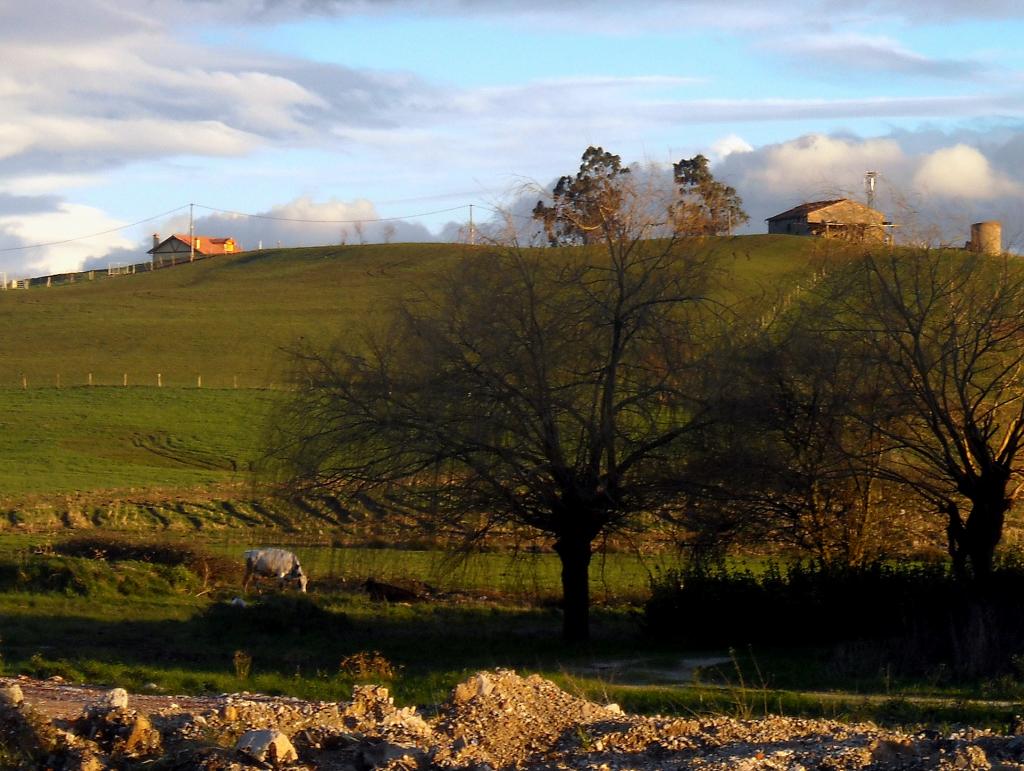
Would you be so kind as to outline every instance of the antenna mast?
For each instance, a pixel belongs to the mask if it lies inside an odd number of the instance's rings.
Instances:
[[[194,262],[195,254],[195,247],[194,224],[193,212],[194,204],[190,202],[189,206],[190,210],[189,217],[190,253],[190,262]]]
[[[876,180],[878,176],[878,172],[874,171],[867,171],[864,176],[864,183],[866,196],[867,206],[873,209],[874,207]]]

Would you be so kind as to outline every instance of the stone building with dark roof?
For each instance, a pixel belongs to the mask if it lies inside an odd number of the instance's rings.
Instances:
[[[882,212],[852,200],[846,198],[804,203],[767,219],[769,233],[841,238],[851,240],[888,241],[890,236],[892,225]]]

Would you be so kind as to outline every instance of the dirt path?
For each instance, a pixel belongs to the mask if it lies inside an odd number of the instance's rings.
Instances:
[[[22,676],[18,677],[0,677],[0,689],[15,683],[19,686],[26,702],[49,719],[65,721],[73,719],[82,713],[86,707],[99,701],[111,689],[97,686],[67,684],[59,678],[39,680]],[[218,708],[225,698],[215,696],[205,697],[154,695],[131,695],[132,706],[140,712],[149,716],[168,711],[197,712]]]

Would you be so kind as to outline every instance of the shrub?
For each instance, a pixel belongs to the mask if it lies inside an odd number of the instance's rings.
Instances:
[[[251,674],[252,668],[252,656],[244,650],[236,650],[233,655],[233,665],[236,677],[240,680],[247,680]]]
[[[134,562],[125,562],[114,565],[105,562],[82,558],[33,555],[19,562],[0,562],[0,591],[22,591],[56,593],[72,596],[128,595],[135,596],[154,596],[197,591],[201,585],[199,579],[188,569],[182,566],[173,567]]]
[[[1018,560],[1004,560],[984,586],[969,586],[956,581],[946,565],[877,563],[858,569],[831,569],[800,563],[784,568],[773,564],[761,575],[720,565],[712,567],[696,566],[666,573],[654,581],[651,597],[644,609],[643,624],[648,635],[680,642],[691,647],[759,646],[764,647],[808,647],[833,646],[843,656],[860,642],[858,659],[880,661],[902,672],[928,672],[943,664],[959,674],[976,675],[1010,670],[1012,657],[1024,651],[1024,568]]]
[[[241,568],[238,562],[222,556],[212,555],[190,546],[166,542],[135,542],[127,539],[108,536],[78,536],[54,545],[52,550],[57,554],[111,562],[134,561],[169,567],[185,567],[197,576],[204,584],[236,582],[240,580]]]
[[[339,664],[339,674],[359,680],[369,679],[375,682],[381,680],[389,680],[394,678],[399,667],[394,664],[378,651],[361,651],[342,658]]]

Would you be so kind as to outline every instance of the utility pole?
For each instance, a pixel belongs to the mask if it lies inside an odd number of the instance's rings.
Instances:
[[[471,245],[475,245],[475,232],[473,216],[473,206],[471,203],[469,206],[469,241]]]
[[[190,247],[190,262],[194,262],[195,252],[194,220],[193,213],[194,204],[190,203],[189,227]]]

